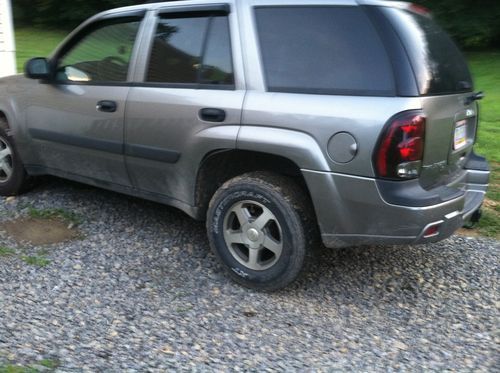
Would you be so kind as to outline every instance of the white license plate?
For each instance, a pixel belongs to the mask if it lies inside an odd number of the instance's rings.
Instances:
[[[454,150],[460,149],[462,147],[466,145],[466,139],[467,141],[466,132],[467,127],[465,119],[461,121],[457,122],[456,125],[454,135]]]

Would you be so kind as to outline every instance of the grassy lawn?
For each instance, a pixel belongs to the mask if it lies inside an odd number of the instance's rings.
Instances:
[[[15,30],[15,37],[17,53],[17,66],[18,72],[22,72],[26,61],[33,57],[47,57],[63,39],[67,34],[67,32],[61,31],[51,31],[39,29],[27,28],[19,28]]]
[[[487,157],[490,162],[493,172],[485,206],[484,218],[479,225],[478,229],[481,234],[500,238],[500,51],[481,52],[469,53],[467,55],[474,77],[476,90],[483,90],[487,96],[480,103],[481,107],[480,114],[480,124],[477,143],[475,148],[476,152]],[[28,28],[21,28],[16,30],[17,59],[18,70],[22,72],[23,66],[27,59],[37,56],[48,56],[67,34],[63,31],[51,31]]]
[[[481,90],[485,92],[486,96],[480,103],[480,124],[477,143],[475,147],[477,153],[486,156],[490,162],[490,165],[493,171],[485,205],[483,218],[480,222],[478,229],[481,234],[500,238],[500,51],[494,52],[470,53],[467,56],[469,61],[475,81],[476,90]]]

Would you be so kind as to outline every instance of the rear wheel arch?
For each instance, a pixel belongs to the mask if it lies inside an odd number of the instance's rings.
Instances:
[[[5,130],[10,130],[9,119],[8,121],[7,115],[3,112],[5,111],[0,110],[0,127],[4,129]]]
[[[306,182],[298,165],[288,158],[275,154],[243,150],[231,149],[222,149],[208,153],[201,162],[197,173],[195,189],[195,202],[199,210],[200,217],[204,217],[211,199],[214,194],[224,183],[232,178],[246,173],[261,171],[291,177],[303,190],[305,195],[312,204],[311,197]]]
[[[316,170],[321,171],[332,171],[326,156],[317,140],[309,134],[298,130],[263,126],[242,126],[238,134],[237,147],[238,149],[279,155],[290,160],[302,169]]]
[[[268,171],[253,171],[228,179],[211,199],[207,215],[207,232],[211,248],[220,262],[234,280],[244,286],[256,289],[272,291],[285,287],[293,281],[312,264],[319,241],[319,234],[314,212],[308,197],[295,178]]]

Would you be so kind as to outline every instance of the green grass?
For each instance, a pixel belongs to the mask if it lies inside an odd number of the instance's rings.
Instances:
[[[17,28],[15,31],[15,37],[17,53],[17,68],[19,73],[23,71],[25,62],[31,58],[36,57],[46,57],[50,55],[56,47],[64,38],[67,34],[67,32],[58,30],[48,30],[32,28]]]
[[[30,255],[16,256],[16,250],[4,246],[0,246],[0,257],[6,257],[15,256],[21,259],[24,263],[38,267],[44,267],[50,264],[52,262],[46,257],[49,253],[45,250],[41,250],[36,253],[36,255]],[[2,373],[1,371],[0,369],[0,373]]]
[[[34,255],[30,256],[22,256],[21,258],[22,262],[23,260],[26,264],[42,268],[48,266],[51,262],[49,259],[44,256],[38,255]]]
[[[489,188],[484,206],[484,211],[483,216],[477,227],[479,232],[484,235],[497,238],[500,238],[500,51],[492,51],[488,52],[479,52],[466,54],[467,56],[475,82],[475,86],[476,90],[484,91],[486,97],[480,101],[480,124],[478,132],[478,137],[475,149],[477,153],[486,156],[490,163],[492,171]]]
[[[27,367],[16,365],[6,365],[4,366],[0,366],[0,373],[35,373],[40,372],[36,369],[31,367]]]
[[[37,363],[40,365],[48,369],[53,370],[57,369],[59,367],[60,363],[58,360],[48,359],[44,359]]]
[[[50,219],[59,218],[64,220],[74,225],[78,225],[82,223],[82,218],[77,214],[67,210],[60,208],[38,209],[32,207],[28,207],[28,215],[33,218],[44,219]]]
[[[0,257],[10,256],[15,254],[15,250],[7,247],[1,246],[0,247]]]
[[[500,163],[500,51],[493,52],[471,53],[467,55],[474,78],[476,90],[480,90],[485,92],[486,97],[480,101],[480,126],[476,148],[477,152],[484,155],[492,162]]]
[[[59,360],[48,359],[44,359],[28,366],[16,365],[11,364],[5,365],[0,364],[0,373],[35,373],[43,371],[44,372],[52,372],[56,370],[60,365]]]

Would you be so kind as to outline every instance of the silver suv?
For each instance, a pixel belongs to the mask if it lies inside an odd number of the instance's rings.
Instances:
[[[12,195],[23,190],[32,176],[50,174],[171,205],[206,223],[210,245],[232,278],[245,286],[269,291],[284,287],[297,277],[321,239],[325,246],[333,248],[367,244],[412,244],[433,242],[446,238],[469,219],[477,219],[489,179],[488,163],[472,152],[477,130],[479,93],[474,93],[470,74],[461,52],[423,9],[406,3],[371,0],[222,0],[215,2],[197,0],[158,3],[117,9],[95,15],[71,33],[48,59],[38,57],[27,62],[25,74],[0,80],[0,195]]]

